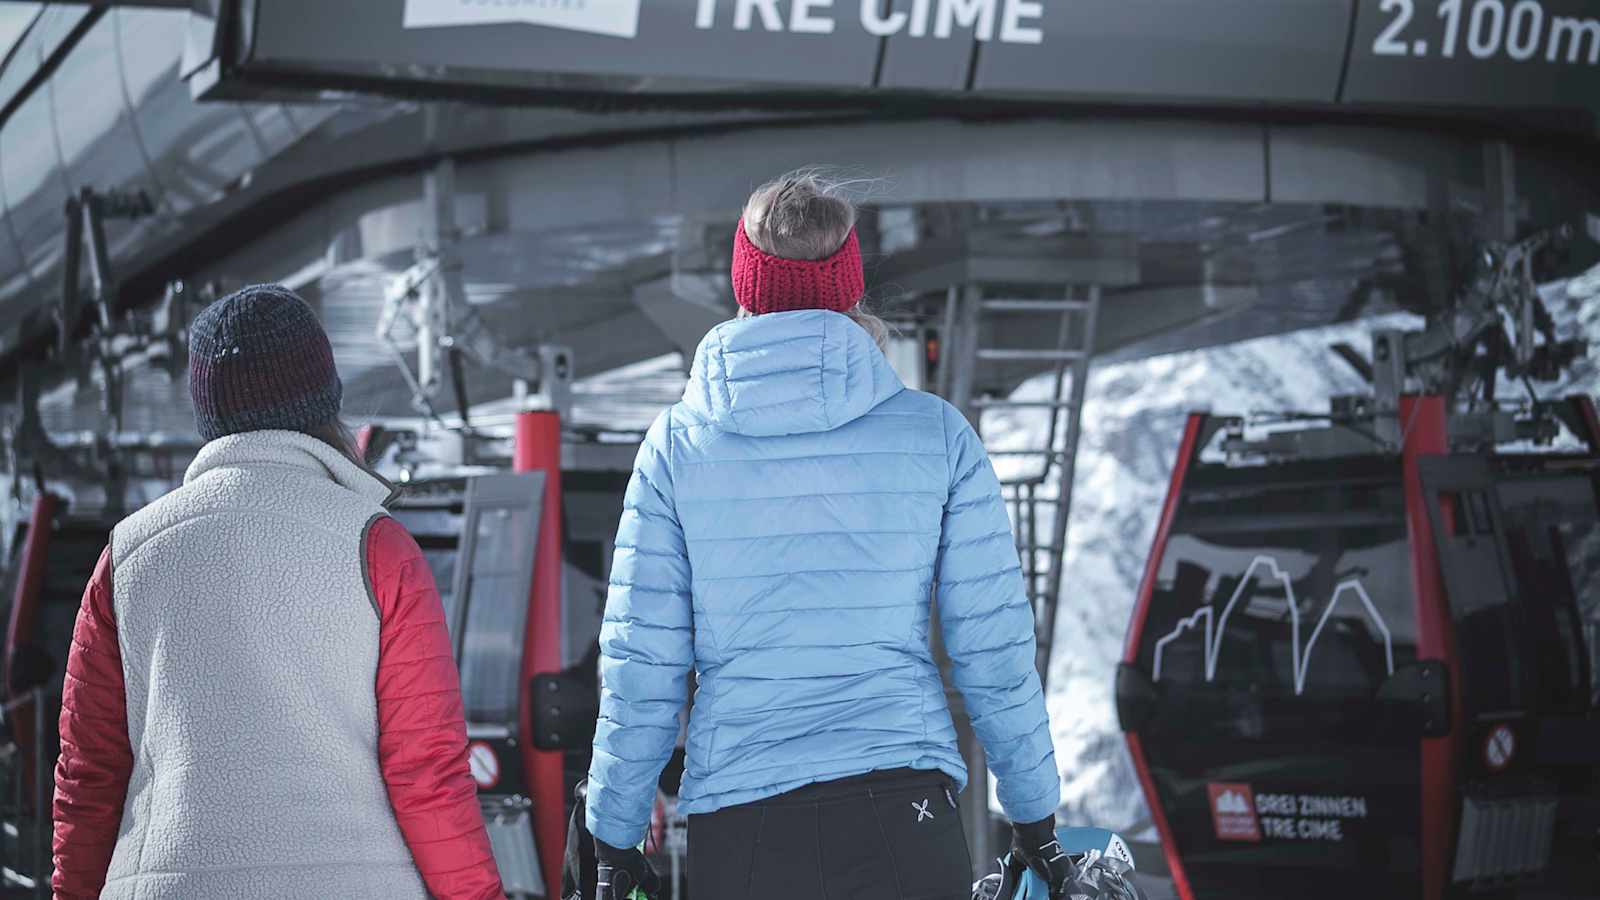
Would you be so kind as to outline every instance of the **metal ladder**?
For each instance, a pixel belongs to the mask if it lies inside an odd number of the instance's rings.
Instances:
[[[951,288],[945,312],[945,334],[953,365],[942,366],[941,385],[947,398],[973,420],[982,436],[984,413],[1006,411],[1045,417],[1022,424],[1044,426],[1028,430],[1046,435],[1043,447],[988,448],[1002,474],[1002,490],[1009,508],[1026,587],[1034,610],[1040,677],[1047,680],[1058,607],[1082,413],[1097,327],[1102,288],[1097,285],[1068,285],[1060,298],[1011,298],[971,285]],[[985,339],[1000,345],[1008,336],[1004,319],[1027,315],[1040,324],[1054,320],[1056,337],[1053,345],[1017,347],[983,345]],[[1052,377],[1050,393],[1044,397],[1017,398],[996,395],[1023,380],[1043,374]],[[1019,474],[1006,462],[1020,459],[1038,462]]]

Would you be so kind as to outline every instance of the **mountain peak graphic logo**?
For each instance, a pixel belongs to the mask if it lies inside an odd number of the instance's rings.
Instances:
[[[637,37],[641,0],[405,0],[403,26],[408,29],[523,23],[571,31],[627,38]]]
[[[1292,661],[1293,690],[1297,696],[1304,693],[1309,667],[1317,644],[1330,618],[1346,597],[1353,597],[1352,603],[1359,602],[1369,620],[1382,637],[1387,671],[1392,676],[1395,670],[1393,640],[1389,627],[1359,578],[1345,578],[1338,584],[1307,640],[1302,641],[1301,604],[1295,595],[1293,580],[1280,566],[1276,557],[1258,554],[1250,563],[1220,614],[1210,602],[1176,624],[1171,632],[1157,640],[1154,650],[1152,681],[1162,681],[1164,657],[1168,646],[1196,629],[1201,629],[1204,668],[1203,677],[1206,683],[1214,682],[1230,617],[1257,578],[1264,575],[1281,586],[1289,619]]]
[[[1249,812],[1250,808],[1241,794],[1233,791],[1226,791],[1217,798],[1216,807],[1218,812],[1237,814],[1244,814]]]
[[[1224,841],[1261,842],[1262,837],[1259,820],[1256,813],[1252,786],[1242,783],[1208,783],[1207,788],[1216,837]]]

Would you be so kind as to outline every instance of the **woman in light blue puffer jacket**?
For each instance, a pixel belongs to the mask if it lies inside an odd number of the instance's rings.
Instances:
[[[690,815],[690,869],[695,900],[968,898],[972,871],[954,798],[967,777],[929,637],[934,603],[955,685],[961,691],[1025,857],[1054,885],[1065,882],[1069,863],[1051,842],[1060,786],[1035,659],[1033,619],[997,480],[978,436],[960,413],[940,398],[905,388],[880,350],[882,323],[858,310],[863,286],[854,207],[812,176],[798,173],[761,188],[750,200],[735,240],[734,281],[742,317],[713,329],[698,350],[684,399],[657,419],[641,447],[617,539],[601,646],[602,708],[589,778],[587,825],[598,841],[603,889],[623,898],[644,870],[637,849],[649,821],[659,774],[674,746],[692,669],[697,676],[679,808]]]

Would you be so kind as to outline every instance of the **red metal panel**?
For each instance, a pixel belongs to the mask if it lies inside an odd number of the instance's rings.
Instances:
[[[1123,661],[1130,665],[1135,663],[1162,553],[1168,539],[1185,478],[1192,461],[1198,450],[1197,445],[1208,415],[1195,412],[1188,417],[1178,452],[1178,456],[1140,588],[1136,606],[1127,636]]]
[[[1139,734],[1129,731],[1126,736],[1131,758],[1152,815],[1152,820],[1156,827],[1162,843],[1164,853],[1173,882],[1181,900],[1196,900],[1195,894],[1188,880],[1175,844],[1174,834],[1161,806]]]
[[[39,730],[39,703],[33,699],[10,697],[11,672],[16,650],[21,644],[36,639],[38,612],[41,601],[54,515],[60,501],[55,495],[42,490],[35,496],[26,539],[18,562],[19,568],[7,630],[4,663],[4,682],[0,689],[8,700],[20,701],[6,712],[12,721],[12,736],[19,750],[24,785],[36,783],[36,770],[46,762],[36,757],[35,748]],[[32,796],[24,791],[23,807],[32,809]]]
[[[38,609],[47,565],[47,553],[52,530],[52,523],[59,501],[55,496],[47,491],[40,491],[34,498],[27,535],[19,560],[19,570],[7,628],[5,652],[4,683],[0,688],[8,698],[14,652],[21,642],[32,639],[36,633]],[[31,723],[31,717],[23,716],[18,721]]]
[[[533,801],[534,830],[546,885],[554,892],[559,887],[564,846],[565,789],[562,750],[537,750],[533,743],[529,689],[535,674],[558,673],[561,668],[561,576],[562,558],[561,425],[559,413],[538,411],[520,414],[516,420],[513,465],[516,472],[544,472],[545,484],[522,662],[519,736]]]
[[[1447,410],[1444,398],[1436,396],[1408,396],[1401,399],[1400,416],[1404,426],[1403,469],[1408,535],[1412,556],[1413,582],[1417,605],[1418,638],[1417,651],[1419,660],[1442,660],[1450,674],[1452,733],[1442,737],[1421,739],[1421,821],[1420,846],[1424,900],[1442,900],[1449,883],[1456,818],[1456,776],[1462,727],[1461,679],[1453,626],[1440,572],[1435,539],[1427,513],[1418,464],[1419,457],[1448,453]],[[1454,510],[1443,510],[1448,517]]]
[[[1135,663],[1162,556],[1169,536],[1188,470],[1199,449],[1198,444],[1208,416],[1198,413],[1189,415],[1180,445],[1176,463],[1140,588],[1125,647],[1124,662],[1130,665]],[[1163,849],[1174,884],[1182,900],[1195,900],[1195,895],[1187,879],[1176,845],[1176,838],[1164,813],[1139,735],[1129,731],[1126,736],[1131,758],[1162,843]]]
[[[1585,425],[1586,434],[1580,435],[1588,444],[1592,451],[1600,452],[1600,414],[1597,414],[1594,398],[1587,395],[1578,395],[1571,400],[1577,406],[1580,415]]]

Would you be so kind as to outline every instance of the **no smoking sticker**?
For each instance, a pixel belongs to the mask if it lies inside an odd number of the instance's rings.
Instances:
[[[1508,725],[1500,724],[1490,731],[1485,743],[1484,752],[1485,763],[1491,771],[1499,772],[1507,768],[1513,760],[1516,750],[1516,742],[1514,733]]]
[[[480,789],[489,790],[497,785],[500,777],[500,765],[495,751],[486,743],[478,741],[469,744],[469,764],[472,777]]]

